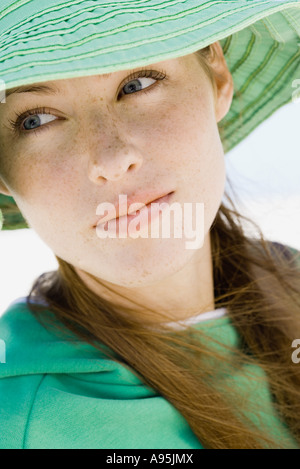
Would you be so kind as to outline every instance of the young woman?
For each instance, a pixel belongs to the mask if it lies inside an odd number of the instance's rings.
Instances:
[[[0,105],[0,187],[5,229],[32,227],[54,252],[60,268],[37,277],[27,298],[12,303],[0,319],[0,338],[6,349],[6,361],[0,365],[0,448],[153,448],[237,448],[300,448],[300,367],[292,359],[292,341],[300,337],[300,314],[299,255],[295,249],[265,240],[257,225],[255,237],[247,237],[243,218],[225,192],[225,154],[282,105],[293,99],[293,83],[300,75],[300,3],[296,1],[221,2],[192,0],[159,2],[151,0],[117,2],[52,0],[51,4],[35,0],[19,1],[3,0],[0,15],[0,76],[5,94]],[[164,227],[172,220],[170,206],[178,214],[186,215],[179,223],[180,229],[196,223],[198,237],[191,248],[187,229],[179,236],[153,236],[152,227],[159,222]],[[158,202],[161,212],[150,212],[151,202]],[[120,195],[128,197],[121,203]]]

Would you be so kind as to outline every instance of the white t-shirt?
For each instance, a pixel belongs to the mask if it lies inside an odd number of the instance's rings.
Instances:
[[[223,308],[218,308],[214,310],[196,315],[181,321],[176,321],[167,323],[167,325],[171,327],[176,330],[183,330],[187,326],[193,325],[203,321],[207,321],[219,318],[225,315],[227,311],[225,307]],[[20,297],[13,301],[10,306],[17,303],[26,303],[26,297]],[[32,301],[34,302],[34,298]]]
[[[185,320],[167,323],[167,325],[172,327],[177,330],[184,329],[185,329],[185,326],[189,326],[204,321],[208,321],[214,319],[219,318],[225,315],[227,311],[225,307],[221,308],[217,308],[217,309],[194,316]]]

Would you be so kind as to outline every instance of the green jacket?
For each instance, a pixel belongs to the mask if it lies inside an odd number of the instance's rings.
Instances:
[[[192,432],[186,421],[172,405],[155,391],[144,385],[136,375],[122,365],[108,358],[100,351],[78,339],[70,340],[55,332],[42,326],[29,311],[25,302],[21,300],[10,305],[0,319],[0,406],[0,449],[92,449],[96,448],[113,449],[192,449],[203,448]],[[287,428],[280,421],[273,408],[269,389],[254,380],[247,380],[247,370],[243,370],[231,376],[233,385],[240,386],[246,399],[260,400],[262,412],[261,417],[270,432],[276,436],[278,441],[288,438],[290,448],[298,447],[290,436]],[[228,316],[223,316],[212,320],[201,322],[196,327],[204,327],[208,336],[218,337],[225,343],[233,345],[238,344],[238,335]],[[260,377],[263,373],[261,368],[257,366],[251,372]]]

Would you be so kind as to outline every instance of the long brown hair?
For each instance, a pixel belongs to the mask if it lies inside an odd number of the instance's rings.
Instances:
[[[175,331],[162,324],[159,330],[149,328],[138,322],[130,316],[130,308],[120,308],[95,294],[80,278],[71,264],[56,256],[59,267],[57,271],[45,273],[37,278],[33,285],[27,300],[28,306],[38,319],[49,327],[51,323],[47,311],[51,313],[59,327],[65,328],[127,367],[172,404],[185,418],[194,433],[204,447],[209,449],[270,448],[288,447],[289,443],[282,440],[261,423],[260,417],[262,410],[258,395],[251,402],[244,399],[243,392],[236,390],[230,377],[236,372],[252,371],[251,365],[260,365],[265,374],[255,378],[268,385],[273,406],[281,420],[300,445],[300,370],[291,358],[291,345],[293,340],[300,337],[300,292],[299,269],[293,256],[288,256],[265,239],[257,224],[240,214],[231,198],[225,193],[228,204],[221,204],[210,231],[213,266],[215,308],[226,307],[228,315],[240,338],[238,347],[232,348],[207,337],[203,329],[194,327]],[[198,52],[205,62],[210,52],[210,47]],[[251,225],[253,237],[246,236],[246,224]],[[46,302],[48,306],[36,303],[37,298]],[[101,280],[91,275],[93,280],[101,284]],[[146,305],[140,305],[143,310],[147,310]]]

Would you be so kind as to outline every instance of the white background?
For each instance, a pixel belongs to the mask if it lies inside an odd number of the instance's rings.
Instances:
[[[242,213],[257,222],[266,238],[287,244],[300,250],[300,138],[300,101],[285,106],[272,115],[269,119],[258,127],[251,135],[225,156],[227,173],[241,202],[238,206]],[[53,254],[35,232],[28,230],[4,231],[0,233],[0,257],[1,261],[0,276],[1,293],[0,298],[0,316],[10,303],[19,297],[27,295],[30,288],[35,278],[40,274],[57,268],[57,262]],[[226,184],[229,193],[231,189]]]

